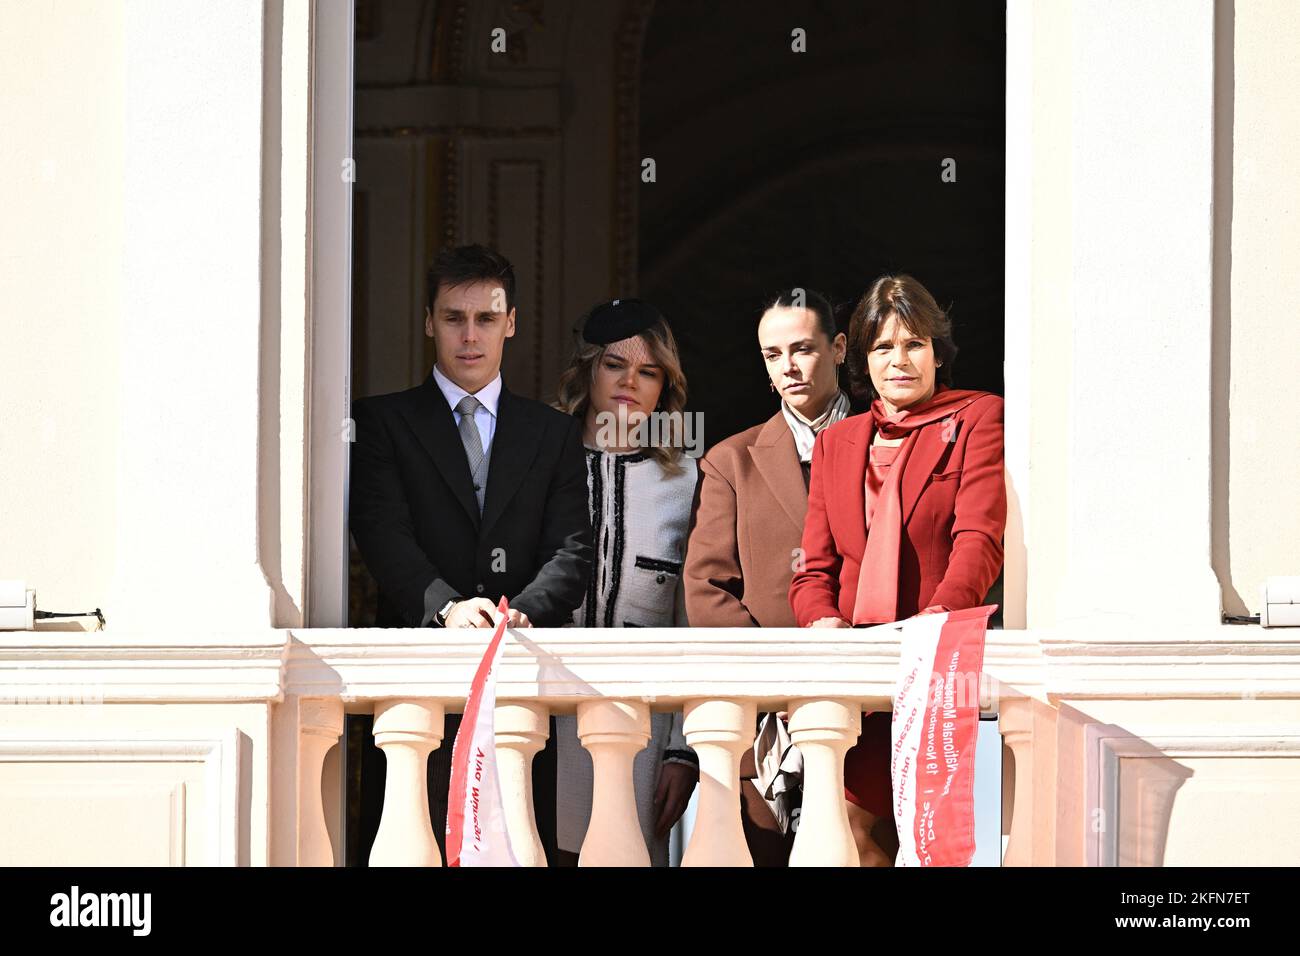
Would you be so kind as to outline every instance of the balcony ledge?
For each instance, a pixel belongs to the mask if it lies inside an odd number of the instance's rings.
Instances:
[[[427,698],[449,702],[462,701],[491,632],[414,629],[270,629],[252,634],[213,633],[187,629],[145,634],[101,632],[9,632],[0,646],[0,701],[15,703],[78,697],[99,702],[220,701],[281,701],[285,696],[336,697],[363,710],[370,701],[395,698]],[[571,711],[582,699],[609,697],[642,700],[672,709],[693,698],[753,700],[762,708],[801,698],[859,699],[867,709],[888,709],[895,681],[899,646],[897,625],[851,630],[670,628],[626,630],[563,628],[511,631],[497,683],[500,699],[543,700],[557,712]],[[1137,638],[1128,627],[1119,633],[997,630],[988,632],[981,699],[987,712],[995,711],[997,698],[1030,697],[1039,699],[1300,698],[1300,632],[1223,625],[1169,639]]]

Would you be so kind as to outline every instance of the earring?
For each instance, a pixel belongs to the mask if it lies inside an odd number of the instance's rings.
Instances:
[[[769,387],[772,392],[775,393],[776,391],[774,383],[769,382]]]

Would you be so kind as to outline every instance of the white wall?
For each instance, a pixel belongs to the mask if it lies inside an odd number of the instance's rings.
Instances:
[[[1225,609],[1235,613],[1260,611],[1259,587],[1269,575],[1300,575],[1300,175],[1300,5],[1290,0],[1235,0],[1232,153],[1230,399],[1227,538],[1230,564],[1220,572],[1225,579]]]
[[[148,627],[197,611],[225,626],[268,624],[273,590],[280,596],[279,624],[302,608],[302,378],[293,350],[305,336],[302,254],[292,275],[262,260],[264,248],[289,259],[292,243],[270,246],[281,218],[301,244],[305,177],[303,129],[286,142],[283,160],[263,154],[265,85],[283,78],[264,69],[263,4],[129,1],[123,4],[6,3],[0,93],[5,131],[0,150],[8,188],[0,239],[0,489],[0,576],[27,578],[48,610],[106,609],[111,626]],[[1300,304],[1300,182],[1294,175],[1294,144],[1300,141],[1300,8],[1286,0],[1241,0],[1217,9],[1232,11],[1230,360],[1221,386],[1231,407],[1226,441],[1211,441],[1208,419],[1225,398],[1208,379],[1212,330],[1209,155],[1214,114],[1213,2],[1146,0],[1140,3],[1011,4],[1030,37],[1029,152],[1020,167],[1028,177],[1029,254],[1008,335],[1009,382],[1027,399],[1009,447],[1020,464],[1029,626],[1056,624],[1061,609],[1144,614],[1160,594],[1178,593],[1178,606],[1195,620],[1213,616],[1217,587],[1209,570],[1210,448],[1230,492],[1219,497],[1213,566],[1225,585],[1227,610],[1258,610],[1258,586],[1271,573],[1300,573],[1300,512],[1288,490],[1300,486],[1297,308]],[[1182,392],[1188,399],[1138,404],[1152,426],[1149,440],[1125,433],[1113,420],[1115,374],[1137,375],[1152,397]],[[1107,338],[1117,326],[1149,332],[1152,354],[1111,356]],[[295,64],[303,69],[303,7],[289,3]],[[268,338],[258,322],[278,301],[283,342]],[[264,205],[268,180],[286,193],[282,203]],[[273,109],[303,113],[305,103],[288,98]]]
[[[28,579],[42,608],[75,611],[102,606],[112,628],[164,628],[184,619],[213,626],[266,627],[271,621],[271,592],[259,565],[259,335],[261,323],[263,4],[250,1],[216,4],[193,0],[132,0],[124,4],[8,3],[0,79],[5,97],[4,167],[10,175],[0,268],[4,314],[4,516],[0,547],[0,575]],[[274,415],[279,395],[264,397]]]
[[[0,163],[4,176],[4,211],[0,218],[0,578],[24,578],[37,589],[39,607],[75,612],[111,605],[110,588],[119,542],[116,509],[124,293],[123,274],[126,44],[124,11],[118,4],[4,3],[0,11],[4,25],[0,56]]]
[[[1211,563],[1212,178],[1214,87],[1214,0],[1147,0],[1123,4],[1081,0],[1073,3],[1015,3],[1008,12],[1013,28],[1031,35],[1028,157],[1009,157],[1009,169],[1023,169],[1029,182],[1014,184],[1008,195],[1028,203],[1030,239],[1018,275],[1010,258],[1008,323],[1008,361],[1029,364],[1008,371],[1008,381],[1024,398],[1008,416],[1013,484],[1023,510],[1029,627],[1128,621],[1146,630],[1178,624],[1217,625],[1220,594]],[[1024,107],[1010,94],[1009,131],[1023,121]]]

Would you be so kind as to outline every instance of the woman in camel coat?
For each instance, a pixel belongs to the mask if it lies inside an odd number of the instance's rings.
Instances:
[[[796,624],[787,595],[802,536],[813,442],[818,432],[849,414],[848,397],[840,390],[838,372],[845,355],[846,335],[837,332],[830,303],[814,292],[792,289],[769,298],[758,323],[758,345],[774,392],[781,397],[781,408],[768,421],[719,442],[700,462],[701,477],[684,571],[687,613],[692,627],[792,627]],[[751,854],[757,866],[785,866],[794,835],[784,831],[754,783],[758,770],[751,750],[746,752],[741,763],[742,820]]]

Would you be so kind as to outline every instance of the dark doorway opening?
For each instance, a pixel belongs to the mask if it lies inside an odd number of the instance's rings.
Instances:
[[[452,0],[357,0],[353,300],[353,396],[411,388],[429,375],[433,359],[422,333],[424,268],[435,250],[448,243],[483,242],[510,256],[519,278],[520,332],[507,348],[502,377],[519,394],[550,402],[583,312],[599,300],[637,294],[661,307],[680,342],[693,412],[703,413],[705,447],[768,418],[776,410],[754,337],[762,298],[780,287],[801,286],[826,293],[846,315],[875,276],[903,271],[919,279],[950,312],[959,349],[955,385],[1003,393],[1005,3],[964,0],[722,0],[573,0],[504,4]],[[366,865],[383,797],[383,757],[373,744],[369,716],[350,716],[346,727],[346,865]],[[353,548],[349,595],[349,625],[370,626],[375,616],[375,586]],[[642,182],[643,160],[654,159],[655,181]],[[491,45],[497,29],[507,38],[503,50]],[[1000,580],[988,600],[1001,604]]]
[[[803,286],[823,292],[846,313],[875,277],[904,271],[920,280],[950,312],[961,353],[955,367],[956,385],[1002,393],[1003,330],[1005,9],[1002,3],[791,3],[700,4],[685,0],[657,0],[646,32],[640,80],[640,155],[655,158],[657,182],[638,185],[640,292],[668,314],[683,350],[693,410],[704,413],[706,445],[765,420],[778,408],[759,360],[755,333],[761,297],[782,287]],[[793,52],[794,30],[803,30],[808,52]]]

